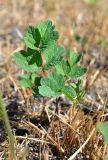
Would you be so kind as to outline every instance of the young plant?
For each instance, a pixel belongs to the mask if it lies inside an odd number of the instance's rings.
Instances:
[[[21,79],[19,82],[20,86],[32,89],[32,92],[35,97],[41,96],[46,97],[57,97],[63,94],[69,98],[71,100],[79,101],[84,95],[84,89],[82,89],[82,83],[81,76],[82,76],[86,73],[87,69],[81,66],[79,62],[81,58],[82,55],[77,53],[73,51],[69,51],[67,59],[64,58],[64,47],[58,44],[59,33],[55,30],[55,27],[50,20],[46,20],[48,21],[41,21],[36,27],[34,26],[29,26],[26,31],[24,35],[24,41],[27,49],[14,53],[13,58],[18,66],[22,68],[25,72],[23,75],[20,75]]]

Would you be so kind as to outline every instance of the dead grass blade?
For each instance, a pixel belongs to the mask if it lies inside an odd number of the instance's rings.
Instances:
[[[74,159],[82,150],[85,146],[85,144],[86,146],[88,142],[92,136],[95,130],[95,128],[94,128],[89,136],[82,146],[67,160],[74,160]]]

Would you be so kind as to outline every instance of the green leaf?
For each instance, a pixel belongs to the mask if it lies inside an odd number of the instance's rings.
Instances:
[[[77,83],[71,83],[71,85],[74,89],[76,92],[77,96],[77,100],[78,102],[81,101],[85,94],[85,91],[82,87],[82,80],[80,78]]]
[[[49,44],[49,47],[45,49],[44,53],[46,61],[46,65],[43,67],[46,69],[52,68],[51,67],[56,65],[61,62],[61,61],[63,57],[64,52],[64,48],[56,43],[57,42],[53,41]]]
[[[30,78],[31,74],[22,74],[19,76],[23,79],[19,80],[19,85],[22,87],[27,88],[31,88],[32,86],[32,82],[31,84]]]
[[[58,75],[57,73],[53,73],[49,74],[48,78],[42,78],[40,82],[41,84],[41,86],[39,88],[39,93],[43,96],[49,96],[47,97],[53,96],[57,96],[61,94],[60,91],[61,93],[62,86],[63,88],[65,84],[64,79],[62,75]]]
[[[19,81],[19,85],[26,88],[33,88],[34,89],[40,85],[40,79],[42,78],[38,77],[36,76],[38,75],[31,73],[27,73],[29,74],[22,74],[19,76],[23,79]]]
[[[81,90],[77,93],[77,100],[80,101],[81,101],[85,94],[85,90],[83,89]]]
[[[17,65],[26,71],[31,72],[35,72],[39,71],[39,69],[36,63],[32,64],[29,64],[29,62],[33,56],[33,55],[23,50],[20,51],[15,53],[14,52],[13,58],[15,61]]]
[[[30,80],[26,79],[23,79],[19,81],[19,85],[22,87],[27,88],[31,88],[31,84]]]
[[[32,49],[36,49],[39,45],[40,41],[41,36],[40,38],[40,34],[38,30],[38,29],[32,26],[29,26],[26,31],[24,37],[24,41],[27,47]]]
[[[77,83],[75,84],[76,86],[76,92],[78,92],[82,90],[82,86],[83,84],[82,79],[78,79]]]
[[[69,51],[68,56],[68,61],[71,66],[72,66],[79,62],[81,58],[82,55],[77,53],[73,51]]]
[[[72,78],[76,78],[81,76],[85,74],[87,71],[87,69],[78,65],[74,65],[71,69],[71,70],[68,75]]]
[[[97,127],[103,136],[105,140],[105,141],[108,145],[108,122],[99,122],[97,125]]]
[[[48,21],[41,21],[38,26],[38,29],[41,36],[41,46],[42,48],[46,48],[46,44],[47,45],[49,41],[55,40],[56,41],[59,37],[59,33],[53,29],[55,29],[55,27],[50,20],[46,20]]]
[[[51,97],[52,95],[52,97],[60,95],[60,94],[54,92],[56,91],[53,91],[50,87],[43,85],[39,87],[39,92],[42,96]]]
[[[108,160],[108,153],[105,158],[105,160]]]
[[[30,76],[30,78],[33,85],[38,77],[37,76],[37,75],[32,73]]]
[[[39,89],[37,88],[41,85],[40,84],[41,77],[36,77],[35,75],[34,84],[32,88],[33,94],[36,98],[37,97],[41,96],[39,93]],[[31,77],[32,79],[34,78],[32,77]]]
[[[48,77],[49,78],[42,78],[41,81],[41,85],[46,85],[51,87],[51,89],[53,89],[55,91],[59,91],[65,84],[64,79],[62,75],[59,75],[55,72],[51,73],[50,73]]]
[[[69,64],[68,61],[62,60],[59,64],[55,66],[55,67],[57,71],[57,73],[64,75],[67,75],[70,71],[71,69]]]
[[[42,58],[40,52],[36,50],[33,50],[29,48],[28,47],[27,51],[31,56],[31,60],[29,56],[28,58],[27,61],[28,59],[28,64],[31,65],[35,63],[36,63],[39,68],[42,64]]]
[[[76,92],[74,88],[70,86],[64,86],[62,89],[62,93],[66,96],[71,100],[78,98],[77,97],[77,96]]]

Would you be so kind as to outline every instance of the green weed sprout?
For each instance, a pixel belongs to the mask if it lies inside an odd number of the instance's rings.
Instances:
[[[41,96],[44,97],[57,97],[63,94],[71,100],[74,101],[79,101],[84,95],[84,90],[82,87],[82,82],[81,77],[86,73],[87,69],[81,66],[79,62],[83,54],[79,54],[73,51],[69,51],[67,59],[64,58],[64,48],[63,46],[58,44],[59,33],[55,30],[55,27],[50,20],[45,20],[47,21],[40,21],[38,25],[36,26],[29,26],[26,31],[24,35],[24,42],[26,46],[26,49],[20,51],[13,54],[13,58],[18,66],[22,68],[25,71],[24,74],[20,75],[21,80],[19,82],[20,86],[32,89],[32,92],[35,97]],[[75,83],[72,82],[75,81]]]

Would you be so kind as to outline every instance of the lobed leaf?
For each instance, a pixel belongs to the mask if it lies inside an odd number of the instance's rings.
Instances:
[[[82,55],[77,53],[73,51],[69,51],[68,56],[68,61],[71,66],[75,65],[76,64],[80,61]]]
[[[78,65],[74,65],[71,69],[71,70],[68,75],[72,78],[77,78],[84,75],[87,71],[87,69]]]
[[[70,72],[71,68],[68,62],[69,61],[62,60],[59,64],[55,66],[56,69],[58,73],[64,75],[64,76],[68,74]]]
[[[74,88],[70,86],[64,86],[62,89],[62,93],[66,96],[71,100],[76,99],[77,98],[77,94]]]
[[[59,94],[52,90],[49,86],[43,85],[39,87],[39,91],[40,95],[48,97],[52,97],[60,95],[61,94]]]
[[[35,63],[30,63],[31,58],[32,60],[33,55],[23,50],[20,51],[15,53],[14,52],[13,58],[15,61],[17,65],[26,71],[31,72],[35,72],[39,71],[38,65]]]
[[[39,68],[42,64],[42,58],[40,52],[36,50],[33,50],[29,48],[28,47],[27,51],[29,54],[30,56],[31,54],[31,58],[28,56],[27,58],[29,66],[30,65],[34,64],[35,62]]]
[[[60,94],[62,87],[64,87],[65,84],[64,79],[62,75],[58,75],[57,73],[53,73],[49,74],[48,78],[42,78],[40,82],[41,84],[41,86],[39,88],[39,93],[43,96],[56,96],[60,95]]]
[[[38,29],[32,26],[29,26],[26,31],[24,35],[24,41],[27,47],[35,50],[39,45],[41,37],[39,32]]]
[[[64,52],[64,48],[56,43],[55,41],[51,41],[49,44],[49,47],[45,49],[44,53],[46,61],[46,65],[43,67],[46,69],[52,68],[51,67],[56,65],[60,63],[63,57]]]
[[[55,29],[55,27],[50,20],[46,20],[48,21],[41,21],[38,26],[39,27],[37,27],[41,36],[41,46],[42,48],[46,48],[46,46],[48,43],[48,42],[53,40],[56,41],[59,37],[59,33],[53,29]]]

